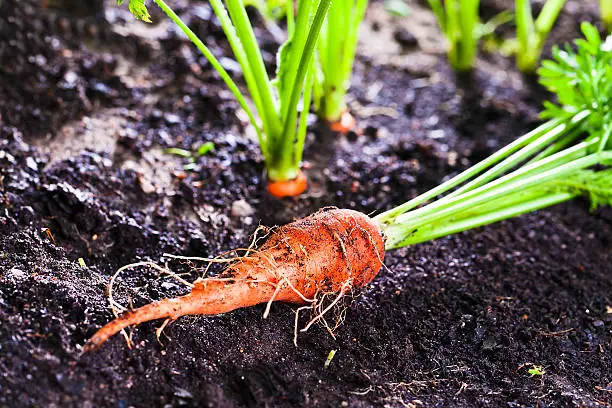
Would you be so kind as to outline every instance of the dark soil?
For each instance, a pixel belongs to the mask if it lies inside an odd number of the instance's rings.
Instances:
[[[394,58],[361,49],[350,102],[365,136],[336,137],[316,131],[308,136],[306,159],[312,184],[308,194],[293,200],[276,201],[264,194],[261,156],[229,93],[201,57],[153,7],[156,25],[145,27],[112,1],[87,8],[68,0],[49,2],[55,8],[43,10],[37,2],[0,0],[0,406],[115,406],[322,406],[326,407],[503,406],[609,406],[612,401],[612,211],[589,213],[587,203],[576,201],[462,234],[388,253],[385,270],[348,305],[345,321],[332,337],[320,326],[300,335],[297,349],[293,344],[294,307],[276,303],[267,321],[262,319],[263,306],[212,317],[184,317],[166,328],[159,344],[153,330],[159,323],[141,325],[133,333],[136,346],[130,351],[120,335],[112,339],[99,351],[81,355],[82,346],[95,330],[112,318],[105,292],[109,278],[119,266],[142,260],[163,261],[162,253],[207,256],[246,245],[257,224],[282,224],[329,205],[376,213],[412,197],[485,156],[538,123],[537,112],[546,95],[531,79],[520,76],[506,57],[484,55],[472,77],[456,77],[440,53],[427,47],[427,37],[409,20],[379,20],[382,4],[372,3],[366,27],[375,36],[390,31],[390,46],[398,29],[413,33],[417,42]],[[185,292],[177,282],[140,268],[122,275],[116,296],[119,303],[136,305]],[[177,8],[218,55],[230,55],[206,1],[176,1]],[[553,38],[556,42],[573,39],[581,19],[596,20],[596,4],[570,0]],[[207,140],[216,143],[214,151],[194,161],[164,153],[169,146],[192,150]],[[258,31],[271,71],[278,42],[260,23]],[[502,2],[490,2],[482,13],[492,16]],[[529,375],[532,365],[544,366],[544,375]],[[337,352],[327,368],[323,366],[331,349]],[[413,19],[424,11],[413,2]],[[177,271],[189,270],[188,265],[169,264]],[[231,61],[225,60],[228,70],[239,76]]]

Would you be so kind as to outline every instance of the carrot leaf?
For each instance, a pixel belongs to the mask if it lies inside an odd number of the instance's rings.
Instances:
[[[426,241],[544,208],[584,195],[591,201],[591,210],[603,205],[612,205],[612,100],[612,52],[609,39],[604,42],[592,25],[582,24],[584,39],[575,40],[576,51],[569,46],[554,49],[552,61],[545,61],[539,71],[541,83],[557,95],[558,103],[546,102],[542,114],[548,121],[487,158],[437,187],[397,207],[375,217],[387,237],[386,248],[391,249]]]
[[[582,170],[568,178],[556,181],[556,188],[560,191],[566,191],[570,193],[587,197],[591,204],[592,211],[601,206],[612,206],[612,169],[602,170],[603,171]]]
[[[144,0],[129,0],[129,4],[128,7],[130,11],[136,18],[145,22],[151,23],[152,22],[147,8]],[[117,0],[117,5],[122,5],[126,0]]]

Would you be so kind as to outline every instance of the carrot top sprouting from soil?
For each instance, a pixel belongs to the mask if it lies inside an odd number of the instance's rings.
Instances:
[[[298,2],[294,15],[293,2],[287,2],[287,17],[291,16],[291,22],[288,26],[287,40],[278,50],[277,78],[271,79],[264,63],[264,58],[244,2],[240,0],[211,0],[210,4],[228,41],[236,60],[241,68],[250,101],[206,44],[198,37],[164,0],[154,0],[155,4],[173,21],[194,44],[224,81],[246,114],[257,135],[259,145],[265,163],[267,179],[273,182],[290,182],[299,176],[307,128],[307,116],[310,108],[315,77],[314,56],[318,40],[331,0],[305,0]],[[130,11],[138,18],[147,22],[151,20],[144,0],[128,0]],[[285,193],[300,194],[299,189],[286,189]],[[126,0],[119,0],[117,4],[122,4]],[[302,182],[301,187],[305,188],[306,184]]]

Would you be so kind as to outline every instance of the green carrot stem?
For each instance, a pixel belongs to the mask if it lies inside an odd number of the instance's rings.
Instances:
[[[454,196],[482,185],[527,159],[534,154],[560,137],[565,135],[577,127],[587,116],[586,111],[574,117],[567,123],[563,123],[557,126],[545,134],[540,138],[534,141],[496,165],[473,180],[448,195],[448,197]]]
[[[396,223],[423,222],[431,222],[448,215],[482,203],[493,198],[529,188],[570,174],[574,171],[594,165],[612,157],[612,152],[603,152],[577,158],[576,156],[584,155],[588,147],[585,142],[568,150],[519,169],[514,172],[482,186],[444,201],[440,200],[423,207],[397,217]],[[538,167],[546,168],[546,171],[539,171]]]
[[[540,194],[530,198],[522,191],[512,197],[503,197],[497,201],[504,201],[506,205],[500,208],[486,208],[475,207],[474,215],[459,219],[447,218],[433,226],[414,227],[413,232],[406,234],[405,227],[392,225],[389,229],[385,229],[385,234],[388,238],[384,247],[388,250],[431,240],[485,225],[558,204],[575,198],[576,194],[565,192]],[[389,238],[397,236],[404,239],[400,240]],[[400,230],[394,231],[394,227]]]
[[[221,64],[208,48],[182,20],[163,0],[154,0],[157,5],[167,14],[196,46],[213,67],[219,74],[221,78],[226,84],[242,108],[247,114],[251,123],[256,124],[257,122],[252,111],[238,87]],[[259,143],[263,146],[265,142],[264,137],[258,126],[255,126]]]
[[[379,222],[386,223],[391,223],[400,215],[415,208],[424,203],[444,193],[486,170],[510,155],[541,137],[545,136],[551,130],[567,121],[567,118],[560,118],[550,120],[524,135],[475,165],[467,169],[451,179],[395,208],[380,214],[376,218]]]

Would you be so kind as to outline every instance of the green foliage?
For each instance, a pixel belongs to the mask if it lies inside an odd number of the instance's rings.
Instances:
[[[151,23],[150,15],[146,7],[145,0],[129,0],[129,4],[128,7],[130,11],[136,18],[146,22]],[[126,0],[117,0],[117,5],[122,5]]]
[[[209,141],[210,142],[205,142],[200,145],[197,150],[197,154],[198,156],[202,156],[207,154],[215,149],[215,145],[214,143]]]
[[[538,71],[541,83],[549,90],[557,95],[558,104],[547,101],[541,117],[548,118],[558,117],[566,113],[574,113],[585,110],[593,112],[588,121],[588,132],[593,137],[601,137],[600,150],[612,147],[610,137],[612,130],[612,36],[603,42],[595,27],[587,23],[582,23],[581,29],[585,38],[575,40],[576,52],[568,45],[562,48],[554,47],[552,60],[543,61],[542,66]]]
[[[533,364],[532,366],[533,367],[529,369],[528,372],[531,376],[543,376],[545,373],[544,367],[542,366]]]
[[[287,0],[245,0],[244,3],[245,6],[253,6],[263,15],[266,20],[275,22],[278,21],[285,16],[285,9]]]
[[[589,199],[592,211],[601,206],[612,206],[612,169],[607,169],[598,171],[588,170],[582,170],[565,179],[555,181],[554,187],[559,191],[566,191],[576,195],[582,195]]]
[[[167,148],[164,153],[177,156],[185,158],[192,158],[193,156],[192,152],[189,151],[184,149],[178,148]]]
[[[544,44],[554,24],[564,5],[565,0],[547,0],[544,5],[538,17],[534,20],[532,13],[530,0],[516,0],[516,20],[518,47],[516,55],[517,67],[524,72],[535,72]]]
[[[163,0],[153,1],[166,13],[198,48],[219,74],[248,116],[257,133],[260,146],[266,165],[268,178],[274,181],[291,180],[298,175],[302,155],[306,129],[306,117],[311,101],[313,62],[313,56],[317,40],[331,0],[303,0],[299,2],[297,20],[293,22],[292,2],[285,3],[291,10],[287,18],[291,20],[291,34],[288,41],[281,48],[278,67],[279,77],[274,81],[269,78],[257,40],[242,0],[227,0],[224,5],[222,0],[210,0],[211,5],[219,21],[237,60],[241,67],[250,96],[259,120],[239,88],[209,49]],[[130,0],[129,8],[136,17],[150,22],[144,0]],[[302,115],[297,109],[300,99],[302,99]],[[119,0],[117,4],[122,4],[124,0]]]
[[[479,35],[478,30],[480,26],[479,13],[479,0],[427,0],[436,17],[439,25],[449,44],[448,56],[451,64],[456,71],[466,71],[472,69],[477,50]]]
[[[333,0],[318,42],[318,67],[315,77],[314,94],[315,106],[319,117],[328,121],[334,122],[339,120],[343,112],[347,109],[345,99],[346,93],[350,84],[350,78],[353,66],[357,44],[359,26],[362,22],[367,5],[367,0]]]
[[[540,72],[542,84],[557,95],[558,105],[547,101],[543,114],[548,121],[487,158],[437,187],[403,204],[376,217],[381,224],[387,238],[386,247],[390,249],[425,241],[487,224],[543,208],[581,196],[589,198],[592,210],[601,205],[612,205],[612,160],[611,123],[612,93],[612,40],[602,41],[594,27],[583,23],[584,39],[575,40],[575,51],[569,46],[555,50],[553,60],[544,62]],[[438,196],[442,197],[427,203]]]

